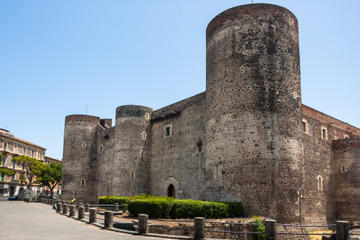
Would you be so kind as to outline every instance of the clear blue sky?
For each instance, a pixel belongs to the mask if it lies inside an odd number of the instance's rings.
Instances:
[[[0,118],[0,127],[8,129],[18,137],[31,141],[47,148],[47,155],[62,159],[64,121],[65,116],[71,114],[84,114],[87,106],[87,114],[114,119],[116,106],[130,104],[144,105],[156,109],[205,91],[205,28],[212,18],[222,11],[234,6],[252,2],[237,0],[67,0],[58,1],[37,0],[0,1],[0,81],[1,85]],[[360,40],[360,0],[300,0],[274,0],[263,2],[281,5],[292,11],[299,19],[303,103],[358,127],[360,118],[359,96]]]

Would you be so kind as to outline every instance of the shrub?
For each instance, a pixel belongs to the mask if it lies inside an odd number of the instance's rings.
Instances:
[[[260,232],[265,233],[265,226],[263,222],[262,220],[261,222],[261,218],[257,216],[253,216],[253,217],[255,220],[253,223],[254,227],[254,231],[256,232]],[[265,234],[257,234],[256,236],[256,240],[265,240]]]
[[[108,204],[119,203],[120,205],[127,204],[127,208],[131,216],[136,217],[140,214],[148,214],[150,218],[192,218],[196,217],[215,218],[236,217],[240,217],[244,215],[243,207],[241,202],[223,202],[201,201],[197,201],[189,199],[179,200],[165,196],[154,196],[143,194],[131,197],[109,196],[103,196],[98,198],[100,204]]]
[[[113,196],[100,196],[99,198],[98,196],[99,204],[111,204],[118,203],[119,205],[123,205],[128,203],[128,201],[129,197]]]
[[[128,206],[128,210],[130,214],[130,216],[136,217],[140,214],[148,214],[150,218],[170,218],[170,213],[172,205],[174,201],[173,199],[169,199],[161,198],[157,199],[155,198],[151,198],[149,199],[145,199],[133,200],[129,201]]]

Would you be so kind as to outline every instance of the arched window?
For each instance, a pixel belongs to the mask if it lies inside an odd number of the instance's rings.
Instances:
[[[167,191],[168,195],[168,197],[172,197],[175,198],[175,189],[173,185],[171,184],[170,184]]]
[[[322,191],[323,189],[323,178],[319,175],[317,178],[318,191]]]

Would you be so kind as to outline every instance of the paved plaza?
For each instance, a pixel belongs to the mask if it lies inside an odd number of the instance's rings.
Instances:
[[[20,201],[0,201],[0,239],[3,240],[70,240],[79,240],[83,239],[90,240],[122,240],[133,240],[148,239],[153,240],[165,238],[155,238],[119,233],[101,229],[97,227],[56,213],[51,206],[39,203],[27,203]]]

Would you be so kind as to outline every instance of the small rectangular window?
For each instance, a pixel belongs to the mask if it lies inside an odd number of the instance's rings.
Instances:
[[[329,139],[328,138],[327,129],[324,127],[322,127],[321,130],[321,138],[325,140]]]
[[[166,136],[170,136],[170,127],[166,127]]]
[[[302,130],[304,133],[308,133],[308,124],[306,120],[304,118],[302,121]]]

